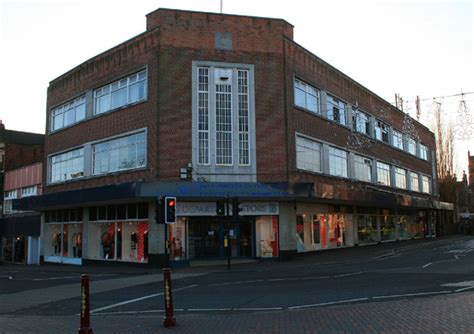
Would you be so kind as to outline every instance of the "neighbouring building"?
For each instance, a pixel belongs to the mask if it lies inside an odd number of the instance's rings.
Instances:
[[[0,200],[0,262],[10,262],[34,264],[38,262],[38,258],[40,227],[40,213],[26,212],[19,212],[12,209],[12,201],[19,198],[41,194],[42,174],[41,168],[44,155],[44,135],[40,134],[11,130],[7,130],[0,120],[0,186],[2,193]]]
[[[90,261],[125,262],[165,264],[168,254],[173,262],[225,257],[223,237],[228,236],[232,257],[289,258],[303,252],[433,236],[446,213],[452,212],[452,205],[439,201],[435,165],[435,140],[432,132],[357,82],[293,41],[293,27],[286,20],[166,9],[159,9],[147,15],[146,31],[88,60],[50,82],[48,93],[43,196],[16,201],[18,208],[40,210],[42,214],[42,256],[44,261],[81,264]],[[156,200],[164,195],[177,197],[177,223],[168,226],[161,223]],[[238,202],[239,219],[232,220],[218,214],[215,202],[227,199]]]

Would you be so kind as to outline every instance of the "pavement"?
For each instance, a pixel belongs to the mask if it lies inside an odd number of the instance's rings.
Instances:
[[[202,261],[202,266],[173,269],[173,287],[175,292],[175,312],[178,326],[168,329],[162,328],[163,312],[162,272],[161,268],[118,266],[113,267],[52,265],[32,266],[0,266],[0,333],[76,333],[79,326],[79,278],[81,273],[88,273],[91,278],[91,326],[95,333],[363,333],[474,333],[474,236],[453,236],[446,238],[413,240],[311,253],[286,262],[272,261],[238,263],[234,260],[230,271],[224,263]]]

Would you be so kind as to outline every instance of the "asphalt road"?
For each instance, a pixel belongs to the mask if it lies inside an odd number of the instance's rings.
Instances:
[[[465,237],[411,241],[323,252],[299,258],[293,261],[280,263],[276,262],[233,266],[231,270],[213,267],[173,270],[173,294],[176,313],[195,313],[250,312],[311,309],[338,305],[363,303],[459,294],[466,291],[474,291],[474,237]],[[0,267],[0,304],[13,304],[0,310],[1,315],[56,316],[73,316],[79,314],[79,272],[58,267],[54,270],[28,269],[18,267]],[[91,308],[93,316],[149,315],[163,313],[163,286],[159,272],[110,272],[106,269],[96,269],[91,275]],[[70,290],[78,291],[76,297],[66,292]],[[49,298],[41,299],[46,290]],[[21,300],[12,302],[22,295],[24,305]],[[31,297],[33,301],[25,302]]]

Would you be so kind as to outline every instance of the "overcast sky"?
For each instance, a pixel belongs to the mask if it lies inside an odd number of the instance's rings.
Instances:
[[[223,0],[223,13],[282,18],[295,26],[294,35],[295,41],[388,101],[394,104],[394,93],[400,93],[405,100],[412,101],[418,95],[423,99],[474,91],[474,62],[473,48],[474,40],[474,6],[472,0],[446,1],[429,0],[329,1],[307,0]],[[96,55],[144,31],[146,14],[160,7],[215,12],[221,10],[219,0],[50,0],[0,0],[0,83],[1,101],[0,118],[8,129],[45,133],[46,92],[49,81]],[[467,168],[467,149],[474,155],[474,137],[467,141],[456,141],[458,173]],[[444,98],[443,110],[445,121],[455,121],[460,97]],[[423,122],[428,123],[431,100],[422,101]],[[471,115],[474,115],[474,93],[465,96]],[[414,117],[414,104],[408,104]]]

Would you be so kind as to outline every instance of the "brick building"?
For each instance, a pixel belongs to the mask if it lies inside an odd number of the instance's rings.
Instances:
[[[171,261],[224,257],[223,238],[228,237],[233,257],[284,258],[304,252],[434,235],[440,210],[452,210],[451,205],[439,202],[435,169],[435,142],[433,133],[369,90],[293,41],[293,25],[284,20],[164,9],[148,13],[145,32],[85,62],[50,82],[48,89],[45,181],[44,196],[17,202],[19,206],[43,211],[43,255],[45,261],[81,264],[85,261],[113,261],[165,263],[168,239]],[[161,224],[155,199],[165,196],[177,196],[177,224]],[[217,214],[216,201],[238,198],[239,218],[234,220]],[[61,251],[61,245],[72,243],[82,252]],[[411,123],[416,131],[406,132]]]
[[[6,129],[4,124],[0,120],[0,189],[2,189],[2,196],[0,196],[0,262],[9,262],[32,263],[37,262],[35,253],[31,253],[36,247],[40,233],[40,216],[36,213],[12,212],[12,200],[32,195],[32,187],[37,188],[41,191],[41,184],[42,176],[41,171],[34,167],[35,173],[34,178],[29,167],[24,167],[32,164],[41,165],[44,155],[44,135]],[[29,253],[31,261],[27,261]]]

